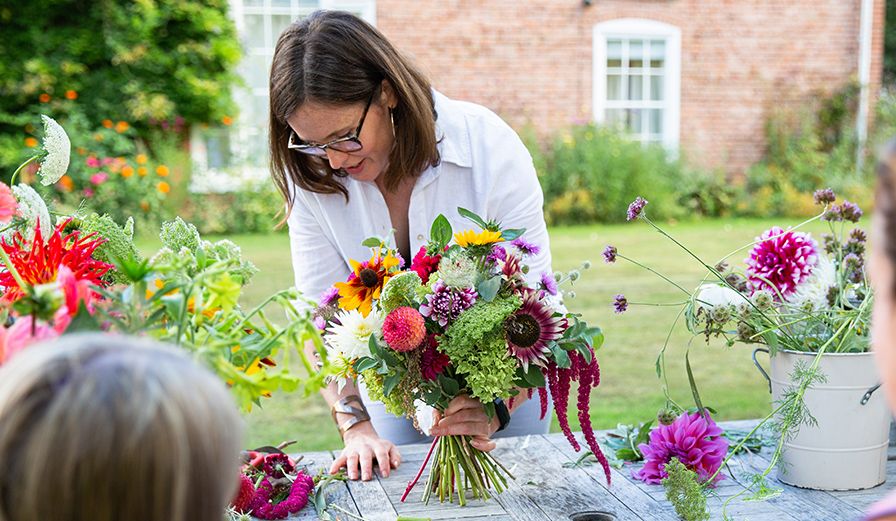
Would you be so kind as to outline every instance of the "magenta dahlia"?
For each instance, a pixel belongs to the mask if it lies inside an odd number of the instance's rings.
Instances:
[[[252,480],[247,476],[241,473],[240,478],[240,484],[236,495],[232,500],[230,504],[233,509],[240,513],[248,513],[255,496],[255,489]]]
[[[548,345],[551,341],[559,339],[567,327],[567,319],[562,317],[554,317],[554,310],[541,298],[542,292],[530,291],[524,298],[521,307],[504,322],[505,334],[510,352],[521,361],[524,370],[528,371],[528,364],[532,363],[544,367],[547,361]]]
[[[424,379],[430,381],[435,381],[438,377],[450,364],[450,360],[448,356],[437,349],[438,344],[435,335],[428,334],[421,355],[420,364],[421,374]]]
[[[446,285],[443,281],[439,280],[433,286],[433,292],[426,296],[426,303],[420,306],[420,313],[424,316],[436,321],[443,327],[455,319],[464,311],[472,306],[476,302],[477,294],[473,288],[453,288]]]
[[[683,414],[670,425],[661,425],[651,431],[648,444],[639,444],[638,448],[645,458],[645,465],[637,472],[632,475],[636,478],[650,484],[660,484],[662,479],[668,476],[665,466],[672,458],[676,458],[689,469],[695,472],[701,482],[705,482],[718,470],[728,451],[728,440],[722,436],[723,431],[712,419],[708,412],[704,416],[699,413]],[[720,472],[713,480],[713,486],[724,477]]]
[[[385,317],[382,328],[385,341],[395,351],[404,352],[411,351],[420,345],[426,334],[424,319],[420,312],[411,307],[403,306],[395,309]]]
[[[784,230],[779,227],[773,227],[761,235],[746,261],[747,273],[753,292],[768,289],[776,296],[780,295],[786,297],[795,291],[796,287],[808,278],[818,262],[818,246],[809,234]]]

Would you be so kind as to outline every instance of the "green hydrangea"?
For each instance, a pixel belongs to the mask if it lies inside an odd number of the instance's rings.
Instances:
[[[483,402],[490,402],[496,397],[508,397],[512,388],[517,363],[508,353],[503,328],[504,320],[521,306],[521,300],[517,295],[496,297],[492,302],[479,301],[466,311],[446,330],[446,334],[440,338],[440,349],[449,356],[457,372],[466,379],[471,394]]]
[[[162,224],[160,235],[163,246],[175,252],[185,248],[195,253],[198,249],[200,245],[200,236],[198,231],[194,225],[186,222],[180,217],[176,217],[174,221],[169,221]]]
[[[94,257],[98,260],[109,263],[113,263],[118,259],[141,259],[133,242],[133,218],[129,218],[125,226],[121,227],[107,214],[102,215],[92,213],[80,220],[77,227],[83,234],[96,233],[107,241],[95,250]],[[126,276],[113,268],[106,275],[114,283],[125,283],[129,282]]]
[[[409,271],[400,273],[389,279],[383,287],[379,303],[382,310],[386,314],[399,307],[404,306],[414,306],[418,291],[422,286],[422,281],[418,275],[412,271]]]
[[[389,396],[385,396],[384,391],[384,377],[373,369],[369,369],[361,373],[365,385],[369,396],[374,400],[382,402],[388,412],[400,417],[406,416],[409,414],[406,410],[401,393],[393,391]]]

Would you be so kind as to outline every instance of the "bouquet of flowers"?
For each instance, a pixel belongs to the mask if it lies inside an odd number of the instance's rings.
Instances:
[[[591,390],[601,382],[595,351],[604,340],[598,327],[589,327],[578,315],[566,312],[560,300],[557,283],[578,278],[578,270],[565,275],[542,274],[537,287],[528,286],[524,277],[528,272],[524,257],[538,253],[538,247],[523,239],[524,229],[504,229],[499,222],[488,221],[461,207],[459,213],[481,229],[454,233],[447,218],[441,215],[433,223],[429,241],[415,256],[408,270],[403,270],[403,262],[382,238],[365,239],[363,245],[371,248],[371,259],[362,262],[352,261],[353,272],[324,295],[315,314],[338,379],[361,377],[371,396],[384,402],[389,412],[412,419],[423,432],[432,420],[431,408],[443,412],[454,398],[465,394],[480,401],[490,417],[495,414],[496,400],[519,400],[521,391],[531,398],[537,389],[543,418],[551,401],[569,441],[577,451],[580,446],[570,430],[567,412],[571,381],[578,381],[579,420],[588,446],[602,462],[609,483],[609,468],[591,429],[589,410]],[[454,492],[463,506],[467,489],[478,498],[488,499],[490,490],[503,491],[509,472],[489,454],[475,449],[467,436],[437,436],[428,454],[435,459],[424,494],[425,502],[435,492],[441,501],[453,501]],[[417,480],[408,485],[404,498]]]
[[[149,259],[142,259],[133,243],[133,220],[121,226],[108,216],[95,213],[55,214],[55,222],[46,202],[29,184],[0,185],[0,364],[34,342],[73,332],[93,330],[151,336],[187,349],[219,375],[230,386],[241,408],[247,409],[276,390],[293,391],[303,385],[308,393],[323,383],[323,376],[301,377],[275,362],[276,356],[312,338],[323,352],[323,345],[308,313],[298,313],[292,302],[300,297],[294,289],[279,291],[254,309],[243,311],[238,302],[243,289],[257,269],[242,257],[239,247],[227,239],[213,243],[202,239],[194,227],[178,218],[161,226],[162,248]],[[69,165],[70,143],[63,128],[44,115],[45,133],[44,148],[18,168],[12,179],[31,162],[40,161],[38,176],[45,187],[59,181]],[[263,310],[268,303],[277,303],[288,316],[288,326],[275,325]],[[297,351],[311,374],[317,374],[301,349]]]

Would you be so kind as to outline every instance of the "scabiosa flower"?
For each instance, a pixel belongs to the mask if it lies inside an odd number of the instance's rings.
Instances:
[[[422,315],[414,308],[403,306],[395,309],[385,317],[382,329],[385,341],[394,351],[405,352],[410,351],[419,346],[425,337],[426,331]]]
[[[69,165],[71,148],[71,143],[64,129],[53,119],[45,115],[41,115],[44,125],[45,134],[43,144],[44,156],[41,160],[40,168],[38,172],[42,185],[47,186],[54,184],[65,174]]]
[[[779,227],[773,227],[761,235],[746,261],[747,267],[747,274],[754,292],[763,289],[770,289],[775,295],[779,293],[785,298],[795,291],[796,287],[807,279],[818,262],[817,244],[808,234],[784,230]]]
[[[836,196],[832,189],[829,188],[825,189],[816,190],[813,195],[815,203],[819,205],[823,205],[832,203],[836,200]]]
[[[319,306],[321,307],[328,306],[334,303],[337,299],[339,295],[339,290],[334,286],[329,288],[322,293],[319,298]]]
[[[543,367],[547,363],[548,344],[552,341],[559,339],[567,327],[567,320],[562,317],[554,317],[554,310],[540,298],[539,292],[531,291],[524,297],[521,307],[504,322],[504,328],[509,350],[522,364],[524,371],[528,371],[528,365],[532,363]]]
[[[615,312],[620,314],[626,311],[628,306],[628,302],[626,298],[623,294],[616,294],[614,301],[614,306]]]
[[[617,253],[617,248],[611,245],[607,245],[604,250],[602,254],[604,259],[606,263],[613,263],[616,261]]]
[[[455,319],[464,311],[469,308],[476,302],[477,294],[473,288],[452,288],[446,285],[442,280],[438,280],[433,287],[433,292],[426,296],[426,303],[420,306],[420,314],[437,322],[443,327]]]
[[[334,285],[338,290],[340,295],[339,306],[347,310],[359,309],[364,316],[370,313],[373,299],[378,299],[383,286],[392,275],[391,271],[399,265],[399,259],[391,255],[381,256],[375,255],[368,261],[361,263],[354,260],[349,260],[353,270],[347,282],[338,282]]]
[[[7,225],[17,213],[17,201],[11,189],[6,184],[0,183],[0,225]]]
[[[859,206],[854,203],[844,200],[840,207],[840,213],[843,219],[847,221],[855,223],[858,222],[863,215],[863,213]]]
[[[264,457],[262,469],[265,474],[274,478],[281,478],[288,474],[291,474],[296,471],[294,465],[286,454],[273,453],[267,455]]]
[[[383,320],[377,312],[371,312],[365,317],[357,310],[344,310],[337,314],[334,323],[327,330],[328,335],[324,336],[328,345],[335,354],[343,356],[350,360],[365,356],[370,357],[369,342],[370,335],[381,329]]]
[[[722,436],[723,430],[710,418],[708,411],[704,416],[699,413],[683,414],[670,425],[661,425],[651,431],[649,443],[637,446],[645,457],[645,464],[633,477],[650,484],[660,484],[662,479],[668,476],[664,467],[672,458],[676,458],[689,469],[695,472],[700,482],[706,482],[719,468],[728,450],[728,440]],[[713,480],[713,485],[725,478],[720,472]]]
[[[518,249],[523,256],[532,255],[532,256],[537,255],[540,251],[540,247],[537,245],[528,241],[521,237],[516,238],[510,243]]]
[[[648,201],[639,196],[629,205],[627,212],[627,220],[630,221],[637,219],[641,214]]]
[[[556,281],[551,273],[545,272],[541,274],[540,284],[541,288],[551,295],[555,297],[558,293],[558,286]]]
[[[439,266],[437,278],[441,280],[445,285],[458,288],[469,287],[473,287],[477,279],[479,268],[476,262],[465,256],[460,256],[456,258],[443,258]]]
[[[437,349],[438,344],[435,335],[429,334],[426,338],[420,360],[420,367],[422,376],[425,380],[432,381],[436,380],[441,373],[450,365],[450,360],[448,356]]]

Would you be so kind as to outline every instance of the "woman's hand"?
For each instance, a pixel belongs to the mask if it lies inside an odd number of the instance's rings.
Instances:
[[[497,444],[489,438],[500,427],[500,422],[497,417],[489,419],[481,402],[466,395],[462,395],[453,399],[440,418],[437,412],[436,422],[430,433],[434,436],[455,435],[467,435],[472,436],[471,445],[481,451],[488,452],[494,449]]]
[[[346,467],[348,477],[352,480],[358,480],[360,471],[360,480],[367,481],[373,479],[373,462],[375,458],[383,478],[388,477],[391,469],[399,466],[401,462],[401,456],[396,446],[390,441],[380,438],[369,421],[364,421],[345,432],[344,439],[345,448],[332,464],[330,470],[331,475],[337,473],[342,467]]]

